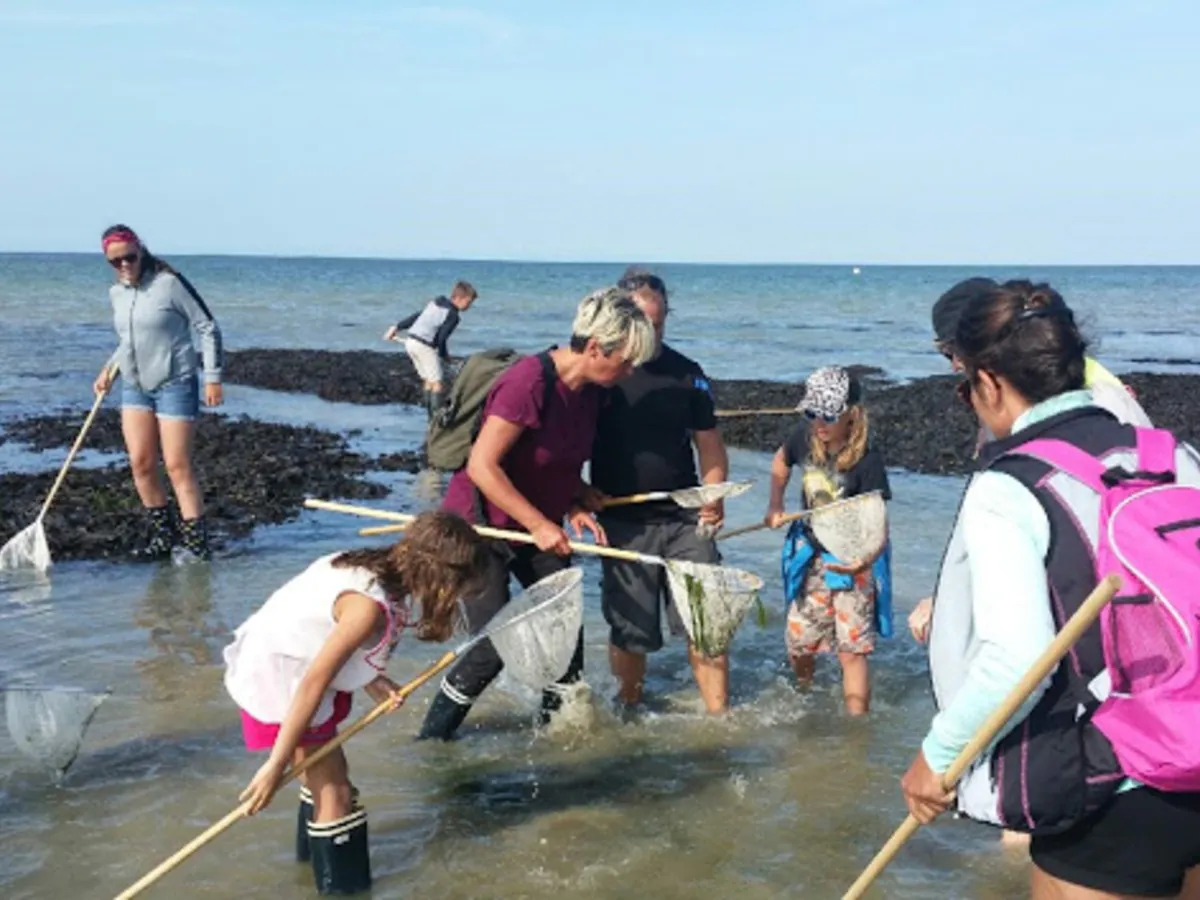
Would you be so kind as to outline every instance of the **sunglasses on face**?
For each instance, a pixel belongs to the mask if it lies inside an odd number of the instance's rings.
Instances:
[[[118,269],[125,263],[133,264],[138,260],[138,251],[134,251],[120,256],[107,258],[107,262],[113,267]]]
[[[807,409],[803,412],[808,421],[815,421],[819,419],[827,424],[835,424],[841,417],[842,413],[834,414],[820,413],[811,409]]]

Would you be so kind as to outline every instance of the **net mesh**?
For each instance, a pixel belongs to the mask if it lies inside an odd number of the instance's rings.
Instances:
[[[1123,603],[1117,600],[1107,608],[1109,644],[1106,655],[1114,661],[1109,670],[1114,691],[1126,694],[1137,694],[1151,689],[1173,678],[1185,662],[1185,637],[1180,633],[1179,626],[1156,596],[1150,603]]]
[[[709,485],[703,485],[671,492],[670,497],[678,505],[685,508],[698,508],[717,501],[738,496],[744,493],[752,487],[752,482],[725,482]]]
[[[757,576],[738,569],[678,560],[668,560],[665,565],[672,597],[691,642],[702,654],[711,658],[723,655],[731,644],[734,635],[752,604],[756,601],[764,582]]]
[[[12,570],[32,567],[44,572],[50,567],[51,559],[44,529],[40,521],[20,531],[0,548],[0,570]]]
[[[881,551],[887,538],[887,517],[886,504],[880,492],[871,492],[843,501],[814,509],[810,519],[810,526],[814,536],[824,549],[843,561],[870,559]]]
[[[582,570],[568,567],[533,584],[509,603],[488,623],[487,630],[508,674],[524,686],[539,690],[555,682],[566,673],[575,650],[582,622],[583,606]]]
[[[5,693],[6,721],[9,734],[18,750],[31,759],[51,769],[59,778],[71,766],[79,752],[86,731],[97,710],[109,693],[67,688],[44,689],[24,688],[6,688]]]

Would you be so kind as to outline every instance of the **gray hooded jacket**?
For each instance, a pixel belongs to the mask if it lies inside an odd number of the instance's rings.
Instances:
[[[221,335],[216,322],[206,304],[182,276],[160,271],[136,285],[115,284],[109,289],[115,327],[120,343],[109,362],[118,364],[121,376],[147,393],[166,383],[198,373],[197,356],[191,332],[195,331],[201,339],[205,383],[220,383],[223,353]]]

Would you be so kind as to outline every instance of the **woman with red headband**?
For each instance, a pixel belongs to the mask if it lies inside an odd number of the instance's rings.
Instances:
[[[205,405],[216,407],[223,401],[221,382],[222,341],[217,323],[201,297],[183,276],[151,254],[132,229],[116,224],[103,232],[102,247],[109,264],[116,270],[117,282],[109,289],[119,346],[95,382],[96,392],[108,390],[110,369],[115,362],[122,378],[122,426],[136,488],[150,520],[151,535],[147,545],[136,552],[141,559],[169,558],[176,543],[199,559],[210,558],[202,495],[192,462],[194,427],[199,410],[200,378],[192,330],[201,338]],[[179,507],[180,520],[176,530],[157,468],[161,457]]]

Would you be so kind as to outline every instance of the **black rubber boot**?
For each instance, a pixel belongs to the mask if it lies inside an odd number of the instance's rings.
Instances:
[[[301,787],[298,810],[295,846],[296,862],[309,862],[311,858],[308,829],[312,819],[314,809],[312,795],[307,787]]]
[[[147,508],[146,511],[149,522],[150,537],[145,545],[134,552],[135,558],[142,561],[156,561],[170,558],[175,538],[175,532],[170,507],[165,505],[157,508]]]
[[[429,417],[430,422],[438,422],[443,409],[445,401],[445,391],[429,392],[429,401],[428,403]]]
[[[473,701],[444,682],[441,689],[435,696],[423,721],[417,740],[433,739],[447,741],[452,740],[457,730],[464,720],[470,709]]]
[[[428,390],[423,390],[422,397],[422,405],[427,415],[427,420],[432,421],[432,392]]]
[[[185,519],[180,522],[180,546],[198,559],[206,561],[212,558],[208,540],[207,524],[204,516],[193,519]]]
[[[543,690],[539,723],[544,726],[548,724],[554,713],[562,707],[562,692],[554,687],[569,685],[579,681],[582,676],[584,665],[584,655],[583,632],[581,628],[573,656],[566,673],[552,686]]]
[[[313,817],[314,809],[313,797],[310,790],[306,787],[302,787],[300,791],[297,822],[295,854],[297,862],[309,862],[311,858],[311,853],[308,832],[308,827]],[[352,785],[351,790],[351,805],[352,811],[357,811],[362,808],[359,803],[360,791]]]
[[[367,812],[360,808],[339,820],[325,823],[310,823],[308,827],[309,844],[316,888],[319,894],[326,895],[334,894],[343,895],[353,894],[368,890],[372,885],[368,840]]]

